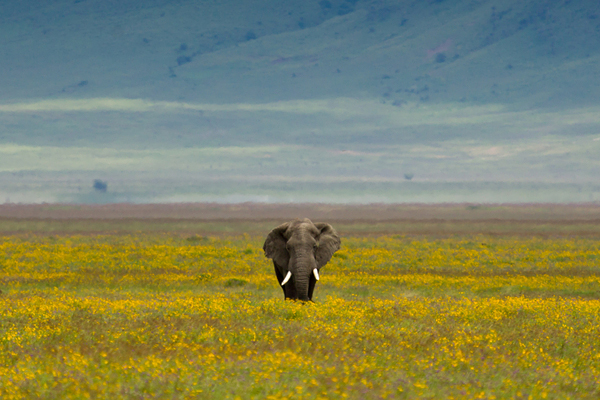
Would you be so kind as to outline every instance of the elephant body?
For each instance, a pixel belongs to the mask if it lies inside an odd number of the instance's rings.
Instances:
[[[340,238],[331,225],[324,223],[314,223],[306,219],[297,219],[274,228],[267,237],[263,247],[266,257],[273,260],[276,275],[279,283],[282,287],[286,299],[311,301],[316,282],[319,278],[320,269],[326,264],[340,247]]]

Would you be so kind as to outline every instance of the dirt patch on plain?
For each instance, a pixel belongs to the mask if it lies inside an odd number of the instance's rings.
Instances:
[[[197,204],[180,204],[134,205],[130,204],[92,205],[43,204],[39,205],[0,205],[0,234],[29,234],[58,235],[81,234],[126,234],[136,232],[163,232],[184,235],[232,235],[241,234],[262,235],[281,223],[297,217],[307,217],[315,221],[330,222],[343,236],[364,236],[390,234],[442,237],[452,235],[533,236],[547,237],[556,236],[587,237],[600,237],[600,206],[595,204],[579,205],[548,205],[544,204],[512,205],[482,205],[460,204],[438,205],[368,205],[278,204],[256,204],[250,203],[226,205],[201,203]]]
[[[0,218],[21,219],[130,219],[143,220],[150,219],[171,220],[175,219],[207,221],[228,220],[247,220],[251,221],[270,220],[288,220],[298,217],[306,217],[317,220],[352,221],[434,221],[438,220],[463,221],[485,221],[490,220],[517,221],[576,222],[574,221],[600,222],[600,204],[582,204],[566,205],[544,204],[477,205],[465,204],[432,205],[414,204],[390,205],[384,204],[362,205],[296,204],[260,204],[254,203],[232,204],[193,203],[189,204],[125,204],[89,205],[49,204],[30,205],[8,204],[0,205]]]

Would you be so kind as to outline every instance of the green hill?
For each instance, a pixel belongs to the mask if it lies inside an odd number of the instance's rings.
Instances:
[[[35,6],[14,0],[0,2],[0,187],[0,196],[26,201],[145,201],[214,199],[323,200],[321,184],[330,190],[328,199],[402,201],[470,200],[495,201],[594,201],[599,193],[600,109],[600,4],[596,1],[360,1],[356,0],[290,1],[160,1],[54,0]],[[98,200],[89,183],[94,178],[108,179],[117,190]],[[534,184],[548,185],[543,190],[531,189]],[[314,182],[301,190],[298,182]],[[501,185],[525,185],[514,190]],[[483,186],[500,184],[498,191]],[[415,174],[410,183],[403,174]],[[292,190],[277,182],[294,185]]]

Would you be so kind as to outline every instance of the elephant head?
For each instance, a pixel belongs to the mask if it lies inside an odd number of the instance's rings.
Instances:
[[[311,300],[316,282],[319,278],[320,269],[326,264],[340,247],[340,238],[331,225],[324,223],[314,223],[306,219],[297,219],[274,228],[267,237],[263,247],[266,257],[271,258],[273,261],[277,278],[283,289],[285,298],[307,301]]]

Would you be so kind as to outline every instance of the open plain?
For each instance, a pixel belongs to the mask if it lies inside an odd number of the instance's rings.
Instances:
[[[0,204],[0,395],[3,399],[106,398],[146,399],[279,398],[309,399],[324,398],[593,399],[600,397],[600,205],[576,205],[370,205],[366,206],[233,204],[129,205],[84,206],[60,204],[24,205]],[[315,303],[286,302],[274,276],[272,262],[263,256],[262,245],[266,234],[277,224],[300,216],[331,223],[342,236],[342,247],[323,270],[315,291]]]

